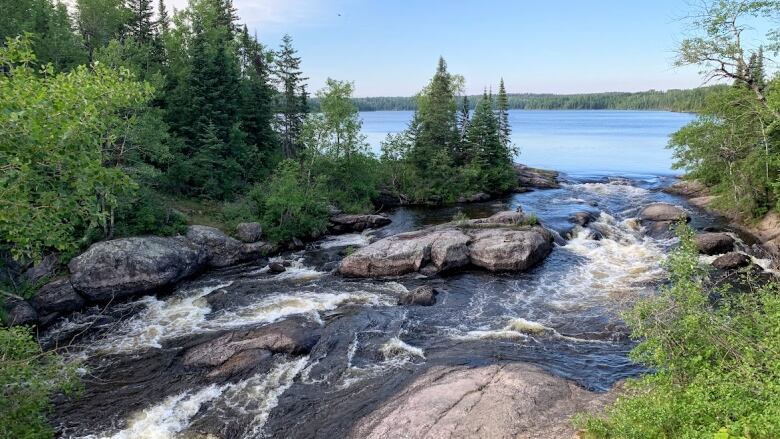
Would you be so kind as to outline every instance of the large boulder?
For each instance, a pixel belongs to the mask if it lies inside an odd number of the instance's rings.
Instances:
[[[552,233],[542,227],[536,226],[526,230],[494,229],[476,230],[469,233],[473,239],[469,246],[470,259],[472,264],[486,269],[490,271],[525,271],[536,265],[547,257],[552,249],[553,237]]]
[[[330,217],[329,231],[332,233],[340,233],[361,232],[366,229],[377,228],[384,226],[391,223],[390,219],[382,215],[362,214],[338,214]]]
[[[236,226],[236,235],[238,239],[246,243],[254,243],[260,240],[262,236],[262,227],[259,223],[255,222],[250,222],[246,223],[241,223]]]
[[[212,227],[199,225],[193,225],[188,228],[186,236],[189,241],[204,249],[208,257],[208,266],[216,268],[230,266],[242,261],[243,253],[243,246],[241,242],[227,235],[220,230]]]
[[[684,209],[667,203],[658,203],[654,203],[647,206],[640,212],[640,220],[645,221],[651,221],[664,222],[669,221],[673,222],[683,220],[690,221],[690,217]]]
[[[463,266],[469,263],[467,243],[471,239],[460,231],[452,229],[445,230],[426,230],[399,234],[378,241],[368,246],[361,248],[344,259],[340,265],[339,270],[343,275],[350,277],[373,277],[396,276],[418,271],[429,263],[433,263],[438,272]]]
[[[402,294],[398,301],[399,305],[410,305],[431,306],[435,304],[438,291],[430,286],[422,286],[416,288],[411,291]]]
[[[53,276],[56,272],[59,261],[58,255],[54,254],[48,254],[21,275],[21,278],[26,282],[30,284],[36,284],[40,281]]]
[[[452,223],[388,237],[360,249],[343,259],[338,270],[344,275],[350,277],[373,277],[396,276],[423,270],[426,274],[431,272],[436,273],[461,267],[471,264],[493,271],[526,270],[544,259],[552,249],[553,236],[550,231],[540,226],[526,225],[533,222],[521,212],[508,211],[498,213],[488,218]]]
[[[706,196],[710,193],[708,189],[702,182],[695,180],[679,180],[663,190],[664,192],[689,198],[694,198]]]
[[[703,254],[710,255],[715,255],[727,253],[733,250],[735,242],[734,238],[725,233],[709,232],[711,233],[701,233],[696,235],[695,240],[698,251]]]
[[[26,301],[20,297],[14,296],[5,296],[3,305],[4,315],[3,319],[5,324],[9,326],[20,325],[34,325],[38,323],[38,315],[35,309]]]
[[[83,308],[85,304],[85,300],[76,292],[71,283],[69,278],[59,278],[47,284],[39,290],[30,302],[40,315],[61,315],[73,312]]]
[[[508,439],[513,438],[556,439],[577,437],[571,422],[572,416],[586,412],[594,413],[615,399],[617,392],[599,393],[589,391],[570,381],[553,375],[537,367],[521,363],[475,366],[434,366],[405,386],[370,413],[359,419],[346,437],[350,439],[379,439],[406,438],[410,439],[439,438],[477,439],[482,438]]]
[[[720,256],[712,262],[713,266],[721,270],[732,270],[746,267],[751,264],[750,258],[745,254],[737,252],[730,252]]]
[[[69,262],[71,284],[78,292],[91,301],[103,302],[136,294],[149,292],[172,285],[177,282],[200,271],[206,264],[208,256],[204,249],[182,238],[151,237],[133,237],[95,243],[86,251]]]
[[[532,188],[547,189],[560,188],[560,185],[558,181],[559,173],[554,171],[533,168],[520,164],[516,164],[514,167],[517,178],[519,188]]]

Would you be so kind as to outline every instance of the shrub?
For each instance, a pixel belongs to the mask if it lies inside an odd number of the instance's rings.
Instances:
[[[601,416],[581,418],[578,422],[592,438],[658,438],[741,437],[755,439],[780,437],[780,299],[775,285],[753,286],[747,291],[738,292],[718,291],[719,301],[713,302],[705,283],[706,274],[700,267],[692,230],[681,226],[681,245],[668,257],[671,285],[662,289],[660,296],[639,302],[625,317],[635,339],[642,340],[632,352],[633,359],[649,366],[658,372],[629,382],[626,395],[622,397]]]
[[[79,389],[79,382],[76,377],[74,365],[66,363],[54,353],[42,351],[35,341],[29,328],[20,327],[0,328],[0,409],[0,437],[9,438],[43,439],[53,437],[53,429],[47,424],[46,414],[51,408],[51,395],[59,391],[70,393]]]
[[[168,236],[184,233],[186,229],[187,221],[184,215],[168,207],[164,199],[156,192],[147,188],[141,188],[131,197],[124,197],[118,205],[115,230],[116,236],[129,236],[149,234]]]

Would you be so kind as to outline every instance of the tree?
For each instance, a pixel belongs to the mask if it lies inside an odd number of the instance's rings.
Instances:
[[[465,140],[466,133],[468,128],[470,116],[470,106],[469,102],[468,97],[464,95],[461,101],[460,111],[458,115],[458,124],[461,142]]]
[[[475,191],[482,191],[500,193],[510,189],[515,184],[511,163],[511,154],[508,146],[503,143],[500,130],[499,119],[493,110],[493,100],[486,92],[476,108],[466,136],[466,161],[473,172],[469,174],[473,180],[468,183],[469,188]]]
[[[111,234],[118,197],[135,189],[135,183],[120,168],[104,165],[116,160],[115,139],[128,129],[128,119],[120,117],[119,110],[137,107],[152,97],[152,87],[134,81],[126,69],[115,70],[99,65],[92,69],[81,66],[68,73],[57,73],[49,66],[44,75],[38,75],[34,68],[35,58],[28,40],[9,40],[7,48],[0,48],[0,64],[11,73],[0,77],[0,130],[5,138],[0,144],[0,191],[0,241],[10,245],[15,257],[37,259],[48,249],[71,253],[89,242],[94,231],[101,228],[106,236]]]
[[[124,4],[124,0],[76,0],[76,12],[78,27],[86,47],[91,62],[95,50],[106,45],[113,39],[121,39],[128,24],[132,19],[132,14]]]
[[[508,147],[510,143],[511,129],[508,112],[509,108],[508,99],[503,79],[503,77],[500,81],[499,89],[497,99],[497,112],[498,130],[501,143],[503,146]]]
[[[170,18],[167,11],[164,0],[158,0],[157,29],[159,34],[163,36],[169,31],[170,27]]]
[[[127,35],[133,38],[139,43],[145,45],[150,45],[153,40],[155,28],[153,18],[153,9],[152,0],[126,0],[126,6],[132,17],[126,25],[127,29]]]
[[[308,111],[306,88],[305,82],[308,78],[303,77],[300,67],[301,58],[296,56],[296,52],[292,45],[292,39],[289,35],[285,35],[275,58],[275,68],[274,72],[281,89],[279,96],[277,124],[281,137],[283,152],[286,158],[294,157],[300,150],[300,138],[303,121]]]

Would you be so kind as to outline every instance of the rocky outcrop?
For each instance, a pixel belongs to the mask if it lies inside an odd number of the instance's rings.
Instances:
[[[696,180],[679,180],[663,190],[664,192],[689,198],[694,198],[708,196],[709,192],[708,188],[702,183]]]
[[[245,243],[254,243],[260,241],[262,234],[262,227],[259,223],[255,222],[249,222],[245,223],[239,223],[236,227],[236,237],[240,240]]]
[[[720,256],[711,263],[713,267],[722,270],[733,270],[749,266],[751,263],[750,257],[742,253],[736,252],[730,252]]]
[[[95,243],[86,251],[72,260],[68,266],[71,273],[71,283],[73,288],[91,301],[104,302],[114,299],[167,287],[200,271],[210,259],[206,250],[182,238],[148,237],[131,237]]]
[[[40,289],[34,297],[30,301],[31,305],[35,308],[41,318],[50,321],[59,316],[67,314],[79,310],[85,306],[85,300],[75,290],[72,285],[69,278],[60,278],[49,283]]]
[[[399,305],[410,305],[431,306],[436,303],[436,295],[439,294],[437,290],[430,286],[422,286],[414,289],[401,295],[398,302]]]
[[[391,223],[390,219],[383,215],[361,214],[338,214],[330,217],[329,221],[330,223],[328,228],[331,233],[344,233],[361,232],[367,229],[378,228]]]
[[[667,238],[673,236],[672,229],[675,224],[681,221],[687,222],[691,219],[687,212],[681,208],[667,203],[654,203],[645,207],[640,213],[640,222],[648,235],[658,238]]]
[[[734,249],[735,239],[726,233],[712,232],[702,233],[696,235],[695,240],[696,245],[699,252],[706,255],[716,255],[730,252]]]
[[[551,189],[560,188],[560,184],[558,181],[559,173],[555,171],[533,168],[520,164],[516,164],[514,167],[517,177],[518,187],[523,188]]]
[[[448,224],[388,237],[362,248],[345,258],[340,264],[339,272],[348,277],[374,277],[397,276],[423,270],[436,273],[462,267],[470,264],[493,271],[520,271],[528,269],[545,258],[552,249],[552,234],[541,226],[523,225],[530,220],[521,212],[500,212],[488,218]]]
[[[474,439],[480,438],[503,439],[531,438],[538,439],[550,439],[575,438],[577,433],[570,422],[572,415],[584,412],[596,412],[614,399],[617,390],[602,394],[587,391],[570,381],[552,375],[537,367],[521,363],[513,363],[470,368],[465,366],[455,367],[434,367],[405,387],[395,396],[358,422],[347,437],[355,439],[388,439],[401,437],[410,439],[447,438]]]

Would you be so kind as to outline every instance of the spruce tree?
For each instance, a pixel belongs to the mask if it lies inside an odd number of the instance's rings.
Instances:
[[[478,103],[470,123],[466,138],[467,150],[467,158],[469,165],[477,176],[476,180],[470,182],[470,189],[494,193],[504,192],[512,187],[511,153],[508,147],[502,143],[499,126],[499,119],[494,111],[492,98],[485,92],[482,98]]]
[[[460,135],[461,141],[464,141],[468,127],[470,114],[470,108],[468,98],[465,94],[461,101],[460,111],[458,117],[458,124]]]
[[[497,99],[497,117],[499,137],[502,145],[507,148],[510,142],[511,130],[508,112],[509,108],[508,99],[503,79],[501,77]]]
[[[151,0],[126,0],[126,7],[132,15],[132,19],[127,24],[127,35],[133,38],[140,44],[151,44],[154,36],[153,5]]]
[[[301,58],[297,56],[297,52],[292,45],[292,39],[289,35],[285,35],[282,40],[281,46],[275,57],[274,73],[281,89],[279,96],[277,124],[280,133],[283,152],[286,158],[295,157],[301,148],[301,130],[305,117],[308,112],[308,105],[305,81],[309,78],[304,78],[300,66]]]
[[[159,35],[165,35],[169,31],[170,27],[170,18],[167,11],[164,0],[158,0],[158,13],[157,24],[156,28]]]

